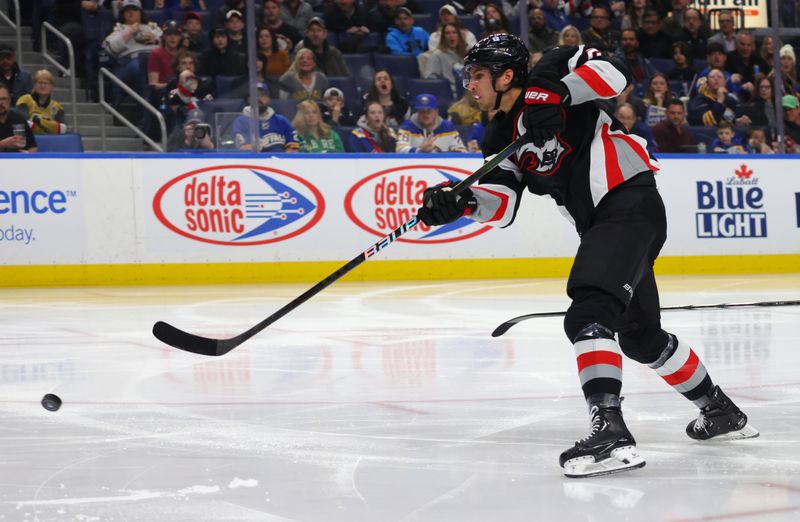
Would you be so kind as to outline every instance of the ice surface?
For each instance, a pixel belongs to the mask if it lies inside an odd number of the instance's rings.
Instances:
[[[639,471],[579,480],[564,478],[556,460],[561,451],[588,432],[589,420],[580,392],[574,357],[557,318],[531,319],[496,340],[488,335],[502,321],[524,313],[566,309],[562,280],[336,284],[224,358],[203,358],[164,347],[149,334],[153,321],[163,320],[194,333],[228,337],[245,330],[307,289],[310,285],[0,290],[0,521],[485,521],[611,521],[800,520],[800,307],[664,312],[664,326],[692,344],[716,381],[744,409],[763,435],[757,439],[720,443],[691,442],[683,432],[697,410],[648,369],[626,360],[624,389],[626,418],[648,465]],[[800,276],[661,277],[662,305],[800,299]],[[38,402],[49,391],[65,401],[59,412],[47,412]]]

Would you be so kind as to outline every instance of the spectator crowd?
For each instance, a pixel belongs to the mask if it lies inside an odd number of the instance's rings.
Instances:
[[[248,34],[246,0],[67,0],[50,2],[36,16],[57,26],[73,42],[81,75],[90,89],[97,83],[97,68],[105,67],[164,114],[168,126],[170,151],[224,148],[256,149],[266,152],[382,152],[415,153],[479,151],[483,129],[491,115],[481,112],[461,83],[462,58],[477,40],[493,34],[519,32],[519,7],[515,1],[379,0],[256,0],[254,34]],[[786,152],[800,153],[800,120],[795,41],[779,42],[743,27],[742,10],[697,10],[686,0],[527,0],[528,41],[533,67],[548,48],[559,45],[588,45],[627,64],[635,81],[619,97],[607,101],[607,108],[629,132],[646,139],[650,152],[773,153],[776,149],[776,89],[784,117]],[[0,43],[0,150],[35,150],[35,133],[66,133],[64,108],[51,96],[55,79],[47,70],[26,72],[17,66],[14,47]],[[248,39],[255,39],[258,100],[249,100]],[[115,104],[124,105],[129,94],[114,85],[109,91]],[[150,118],[142,117],[141,126],[150,135],[159,133]],[[255,112],[261,125],[254,134],[250,127]],[[26,123],[24,136],[19,131],[19,119]],[[779,69],[781,81],[776,86],[775,71]]]

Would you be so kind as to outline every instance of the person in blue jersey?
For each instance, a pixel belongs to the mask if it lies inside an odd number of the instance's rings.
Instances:
[[[394,20],[395,25],[389,29],[386,38],[386,45],[390,50],[391,54],[412,54],[417,57],[428,49],[428,43],[430,36],[425,30],[414,25],[414,20],[411,11],[405,7],[401,7],[397,9]]]
[[[263,83],[258,83],[258,100],[257,107],[259,114],[259,152],[297,152],[299,148],[299,142],[295,130],[285,117],[277,113],[269,106],[270,100],[268,86]],[[234,141],[237,148],[244,150],[252,150],[250,127],[252,106],[244,107],[242,115],[237,118],[233,124]]]
[[[466,152],[466,148],[463,143],[456,128],[452,122],[442,119],[438,112],[437,98],[430,94],[419,94],[415,100],[415,113],[402,124],[398,132],[397,152],[403,153],[424,152]]]
[[[349,151],[364,153],[388,153],[395,152],[396,144],[396,135],[393,129],[387,126],[384,107],[379,101],[373,100],[366,103],[365,112],[358,121],[358,127],[351,132]]]

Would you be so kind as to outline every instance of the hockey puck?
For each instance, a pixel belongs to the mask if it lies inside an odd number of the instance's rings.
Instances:
[[[45,394],[41,401],[42,406],[46,409],[53,412],[58,411],[62,404],[62,400],[56,395],[54,394]]]

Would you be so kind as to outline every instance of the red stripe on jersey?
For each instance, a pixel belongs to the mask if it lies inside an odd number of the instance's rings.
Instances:
[[[611,138],[617,138],[621,139],[627,143],[642,160],[651,170],[655,172],[661,169],[655,166],[650,162],[650,158],[644,147],[629,136],[624,134],[611,134]]]
[[[603,124],[602,131],[602,136],[605,160],[605,166],[607,185],[607,189],[610,190],[624,181],[624,178],[618,162],[618,158],[614,144],[610,137],[608,132],[609,124]]]
[[[621,369],[622,367],[622,356],[617,353],[606,351],[593,351],[582,354],[577,357],[578,370],[581,371],[587,367],[602,364],[606,364],[615,366]]]
[[[508,195],[504,194],[500,192],[493,191],[483,187],[477,186],[473,186],[471,190],[480,190],[486,192],[495,196],[499,198],[501,202],[497,210],[493,216],[485,222],[500,221],[505,214],[508,207],[509,199]]]
[[[574,73],[578,75],[587,85],[599,95],[603,97],[609,97],[614,96],[617,94],[616,90],[612,87],[591,67],[587,63],[574,70]]]
[[[690,350],[689,356],[685,364],[680,369],[673,373],[662,377],[667,383],[674,386],[685,382],[691,378],[697,368],[699,363],[699,359],[693,350]]]

